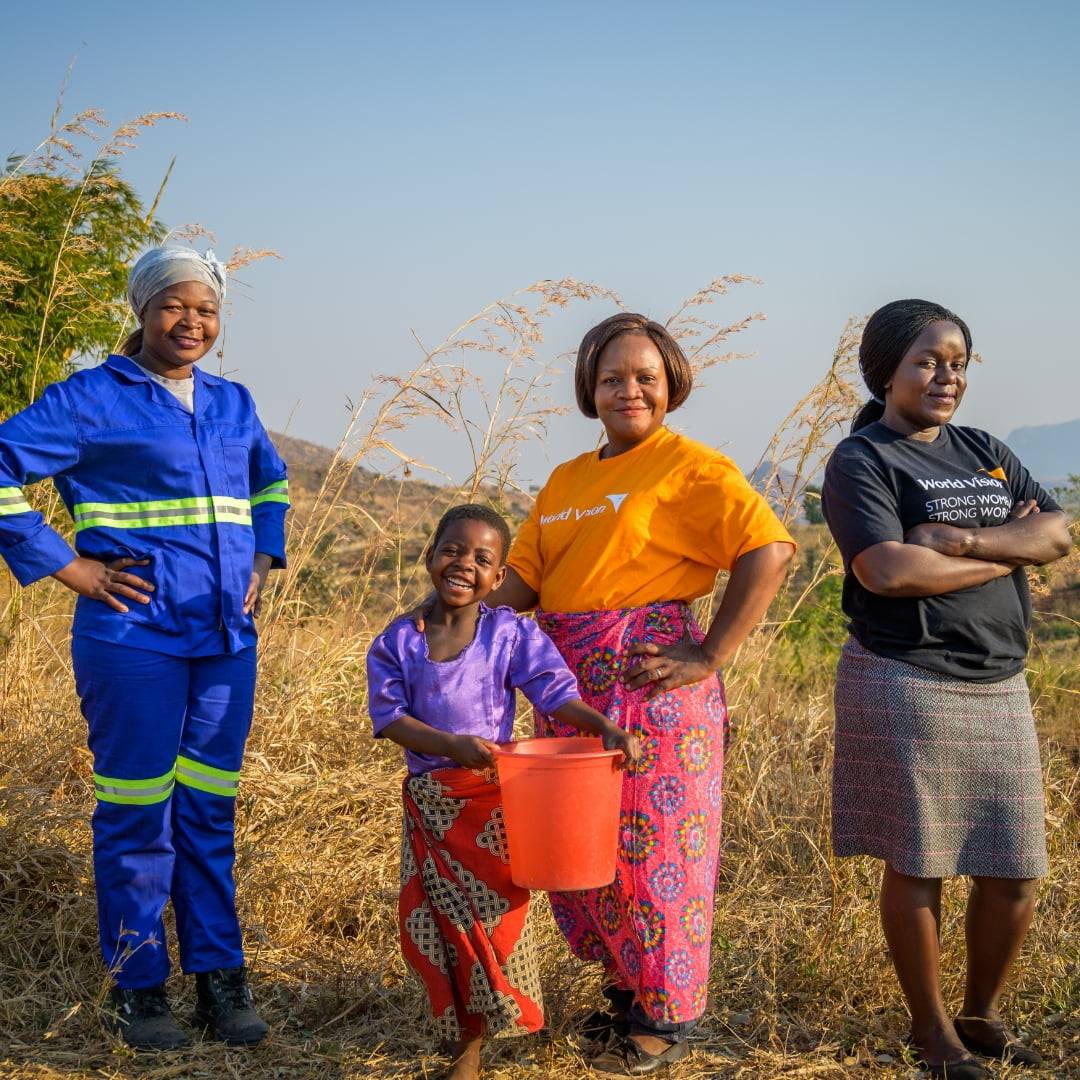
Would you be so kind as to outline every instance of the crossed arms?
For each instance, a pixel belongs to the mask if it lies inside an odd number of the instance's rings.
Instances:
[[[1058,512],[1041,513],[1034,500],[1016,504],[1008,521],[1001,525],[981,528],[965,528],[928,522],[906,532],[904,543],[888,541],[872,545],[854,558],[851,567],[860,583],[870,592],[887,597],[920,598],[968,589],[1007,575],[1019,566],[1042,565],[1055,561],[1068,553],[1072,542],[1065,515]]]

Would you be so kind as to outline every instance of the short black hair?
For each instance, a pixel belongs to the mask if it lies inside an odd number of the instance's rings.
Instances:
[[[499,565],[504,564],[509,553],[511,542],[510,528],[503,517],[486,505],[475,503],[466,503],[451,507],[440,518],[431,543],[431,551],[435,550],[443,534],[451,524],[461,521],[476,521],[487,525],[499,535],[503,547],[499,560]]]
[[[580,344],[575,369],[575,391],[580,411],[589,419],[598,419],[594,398],[599,360],[605,347],[617,337],[626,333],[636,333],[648,336],[661,355],[668,384],[668,412],[674,411],[688,398],[693,387],[694,371],[681,347],[665,326],[636,313],[621,312],[604,320],[587,332]]]

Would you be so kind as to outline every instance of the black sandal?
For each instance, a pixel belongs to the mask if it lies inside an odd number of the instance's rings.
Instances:
[[[590,1067],[599,1072],[630,1076],[644,1076],[663,1070],[669,1065],[684,1059],[690,1052],[689,1044],[685,1041],[675,1042],[665,1051],[659,1054],[650,1054],[628,1035],[616,1035],[602,1052],[590,1060]]]
[[[1028,1067],[1039,1067],[1043,1062],[1042,1055],[1037,1051],[1020,1043],[1011,1034],[1003,1023],[992,1023],[979,1018],[957,1017],[954,1021],[954,1026],[961,1041],[966,1048],[976,1053],[1011,1064]],[[990,1028],[993,1037],[987,1039],[971,1035],[961,1026],[972,1020]]]
[[[974,1058],[968,1057],[953,1061],[934,1064],[918,1058],[915,1063],[919,1069],[926,1072],[929,1076],[946,1080],[989,1080],[994,1075]]]
[[[922,1049],[909,1035],[902,1041],[910,1049],[916,1067],[926,1072],[932,1077],[948,1080],[992,1080],[992,1073],[973,1057],[964,1057],[951,1061],[936,1063],[928,1062],[922,1055]]]

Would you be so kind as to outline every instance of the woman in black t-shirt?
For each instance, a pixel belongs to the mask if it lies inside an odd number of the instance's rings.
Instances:
[[[1024,665],[1031,614],[1024,566],[1046,564],[1063,556],[1071,546],[1065,516],[1006,446],[983,431],[950,425],[966,386],[972,339],[965,322],[937,304],[908,299],[886,305],[869,318],[860,348],[860,368],[872,395],[827,466],[822,499],[826,518],[844,559],[843,605],[852,635],[841,654],[836,687],[836,742],[833,784],[833,844],[837,855],[871,855],[885,860],[880,906],[885,935],[912,1017],[912,1041],[930,1074],[962,1080],[991,1076],[967,1051],[1037,1065],[1040,1055],[1014,1041],[998,1013],[1000,993],[1033,916],[1036,879],[1047,872],[1042,777]],[[952,1021],[942,1000],[938,973],[941,878],[959,873],[973,877],[967,912],[968,971],[962,1013]]]

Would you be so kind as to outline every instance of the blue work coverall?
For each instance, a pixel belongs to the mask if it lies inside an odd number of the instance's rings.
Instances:
[[[172,896],[183,968],[192,973],[240,965],[244,959],[233,884],[235,797],[254,699],[256,627],[242,607],[257,551],[271,556],[275,567],[284,567],[284,520],[288,505],[286,469],[260,422],[246,388],[196,369],[193,414],[129,357],[115,356],[46,388],[39,400],[0,425],[0,553],[22,586],[62,569],[77,552],[27,503],[22,486],[51,477],[74,522],[74,544],[79,555],[107,562],[126,556],[149,563],[129,570],[155,585],[149,605],[125,600],[127,614],[80,595],[73,622],[73,664],[94,763],[94,861],[102,952],[120,987],[159,986],[169,972],[161,912]]]

